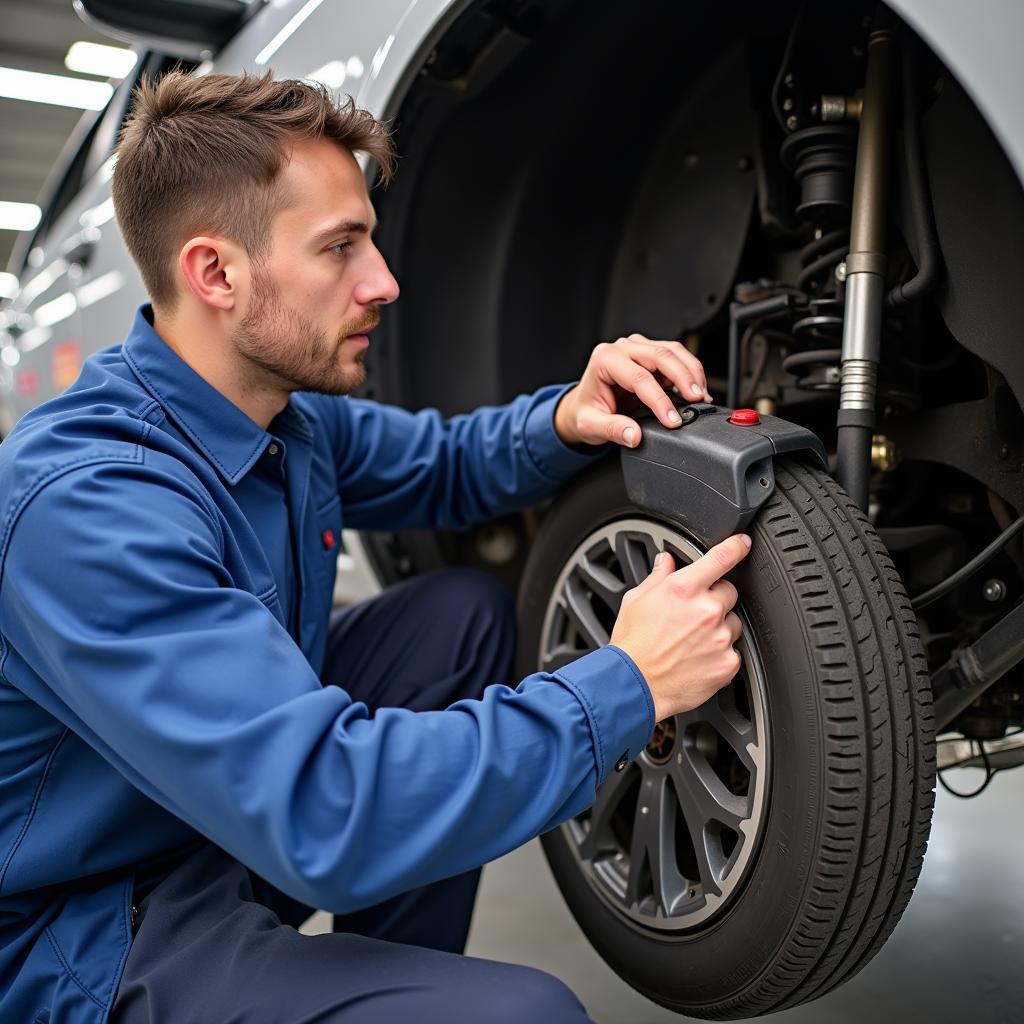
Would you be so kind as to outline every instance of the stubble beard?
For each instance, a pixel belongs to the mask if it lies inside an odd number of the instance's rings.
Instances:
[[[235,349],[250,365],[252,382],[272,383],[288,391],[306,391],[332,395],[348,395],[363,385],[366,375],[361,349],[354,353],[352,364],[340,363],[339,353],[347,337],[376,323],[379,316],[374,312],[344,325],[333,337],[300,311],[283,303],[272,280],[265,271],[258,270],[254,272],[252,297],[249,308],[231,338]]]

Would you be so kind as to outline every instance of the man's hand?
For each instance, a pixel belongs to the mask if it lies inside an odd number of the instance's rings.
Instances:
[[[697,708],[735,677],[742,661],[734,646],[741,634],[741,621],[733,610],[738,597],[735,586],[722,578],[747,555],[750,545],[746,535],[732,535],[697,560],[675,571],[672,555],[661,552],[649,577],[625,594],[609,642],[627,652],[648,683],[654,702],[657,721]]]
[[[702,363],[679,342],[650,340],[637,333],[611,343],[600,343],[594,350],[579,384],[563,396],[555,412],[555,430],[562,441],[569,445],[584,443],[598,444],[611,441],[633,448],[640,441],[641,431],[638,423],[630,414],[646,405],[666,427],[679,426],[680,418],[666,388],[674,385],[685,402],[712,401]]]

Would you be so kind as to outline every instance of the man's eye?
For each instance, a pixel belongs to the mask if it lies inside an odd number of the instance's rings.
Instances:
[[[330,247],[330,251],[334,252],[338,255],[344,255],[345,251],[351,246],[351,242],[346,241],[334,245]]]

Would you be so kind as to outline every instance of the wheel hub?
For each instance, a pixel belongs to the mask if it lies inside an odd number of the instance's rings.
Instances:
[[[671,758],[676,739],[676,727],[674,718],[658,723],[653,735],[646,748],[647,755],[654,764],[666,764]]]

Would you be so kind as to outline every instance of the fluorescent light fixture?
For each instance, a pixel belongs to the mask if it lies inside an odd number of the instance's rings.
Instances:
[[[31,351],[50,340],[52,333],[48,328],[42,327],[34,327],[19,337],[19,345],[22,352],[26,353]]]
[[[94,303],[115,293],[124,285],[123,275],[118,270],[113,270],[79,287],[77,291],[78,308],[86,308]]]
[[[79,222],[84,227],[98,227],[108,222],[114,217],[115,213],[113,198],[109,197],[101,203],[94,207],[88,209],[80,215]]]
[[[21,300],[27,304],[33,301],[51,287],[67,269],[67,263],[62,259],[58,258],[24,285],[21,292]]]
[[[14,274],[4,272],[0,272],[0,299],[9,299],[14,297],[17,293],[19,284],[18,279]]]
[[[121,79],[129,73],[137,61],[137,54],[130,49],[84,41],[77,41],[71,45],[65,57],[65,66],[71,71],[103,77]]]
[[[38,223],[41,215],[41,208],[35,204],[15,202],[0,202],[0,229],[23,231],[34,229]]]
[[[17,365],[20,360],[20,352],[14,345],[5,345],[0,351],[0,357],[5,365],[12,367]]]
[[[0,67],[0,97],[84,109],[99,110],[105,107],[113,92],[112,86],[106,83],[4,67]]]
[[[65,292],[56,298],[44,304],[34,311],[33,318],[37,326],[47,328],[66,319],[74,314],[77,309],[77,303],[74,295],[70,292]]]
[[[299,10],[259,53],[255,59],[256,65],[264,65],[313,12],[320,6],[323,0],[307,0],[306,4]]]

